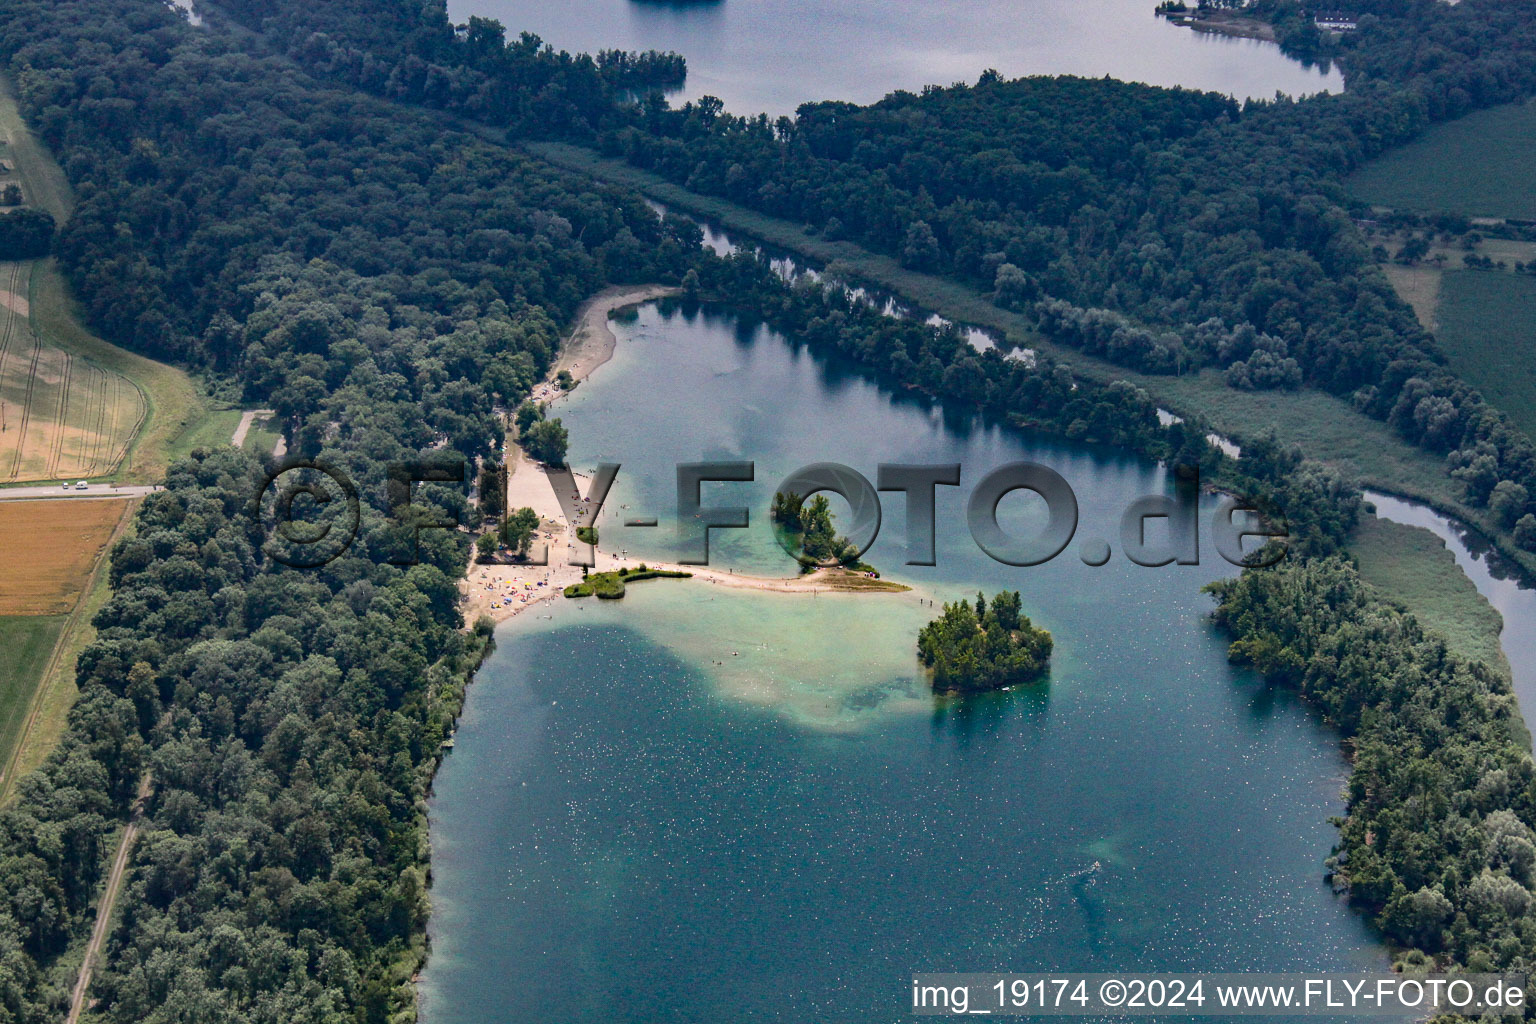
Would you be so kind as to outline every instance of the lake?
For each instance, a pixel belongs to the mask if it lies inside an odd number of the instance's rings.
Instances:
[[[576,52],[609,49],[677,51],[688,59],[689,79],[678,100],[714,94],[734,113],[792,114],[800,103],[827,99],[870,103],[895,90],[973,81],[991,67],[1008,76],[1072,74],[1216,91],[1245,98],[1272,99],[1277,91],[1296,96],[1343,89],[1341,73],[1304,67],[1270,43],[1205,34],[1174,26],[1153,15],[1154,0],[680,0],[448,0],[449,15],[459,24],[476,15],[501,20],[511,37],[528,30],[558,48]]]
[[[1083,539],[1117,537],[1118,517],[1134,498],[1170,488],[1158,465],[1102,450],[1029,436],[889,390],[726,311],[646,307],[619,325],[616,357],[553,409],[571,431],[573,465],[623,464],[599,523],[605,546],[626,548],[636,560],[671,548],[676,461],[753,459],[755,482],[706,484],[705,502],[752,508],[752,529],[715,531],[712,565],[789,573],[766,525],[767,503],[782,476],[813,461],[841,461],[872,479],[879,462],[962,463],[962,487],[939,489],[936,567],[904,567],[904,504],[888,494],[880,537],[865,557],[914,591],[893,595],[771,594],[668,579],[632,585],[624,601],[556,601],[507,624],[475,683],[430,805],[434,884],[430,958],[420,988],[425,1024],[707,1021],[874,1022],[905,1018],[911,971],[1384,970],[1389,960],[1366,926],[1322,881],[1347,768],[1334,735],[1291,696],[1228,664],[1201,585],[1232,571],[1203,544],[1202,565],[1143,569],[1121,557],[1092,569],[1076,555]],[[1048,682],[969,700],[935,699],[918,672],[914,635],[944,599],[1004,588],[1021,590],[1025,613],[1052,632],[1057,646]],[[1076,541],[1060,558],[1034,569],[1005,566],[980,553],[964,526],[964,498],[988,468],[1023,458],[1051,465],[1074,487],[1082,517]],[[998,510],[1011,530],[1038,521],[1039,509],[1014,494]],[[654,513],[659,529],[623,528],[622,518]]]

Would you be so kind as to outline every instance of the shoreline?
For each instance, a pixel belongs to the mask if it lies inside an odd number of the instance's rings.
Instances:
[[[566,522],[556,494],[539,465],[528,458],[520,445],[509,439],[504,460],[508,468],[506,508],[532,508],[540,519],[529,554],[548,564],[471,562],[460,588],[467,630],[483,615],[498,625],[563,594],[565,588],[582,580],[581,567],[565,564],[576,542],[574,527]],[[553,383],[560,370],[568,371],[579,383],[612,359],[618,340],[607,322],[614,311],[683,293],[679,287],[652,284],[611,286],[593,295],[579,307],[575,322],[545,380],[534,388],[529,399],[546,408],[570,393]],[[697,582],[783,594],[856,593],[904,593],[914,589],[904,584],[878,580],[843,569],[823,569],[788,577],[755,576],[707,566],[690,566],[618,556],[596,547],[592,573],[613,571],[642,564],[666,571],[686,572]],[[588,476],[572,471],[580,486],[585,487]]]
[[[498,626],[537,606],[563,596],[564,588],[582,581],[581,567],[557,563],[555,551],[548,551],[549,565],[506,563],[473,563],[464,583],[466,628],[473,628],[474,621],[484,615]],[[620,558],[598,549],[590,573],[611,572],[644,564],[652,569],[690,574],[686,581],[777,594],[887,594],[910,593],[915,589],[909,585],[874,579],[843,569],[819,569],[812,573],[790,577],[773,577],[734,573],[733,570],[630,558]],[[539,540],[548,543],[548,535],[541,533]]]
[[[562,343],[561,348],[544,381],[533,389],[529,400],[545,408],[569,393],[553,382],[561,371],[569,372],[578,384],[611,359],[616,349],[617,339],[608,323],[611,314],[624,308],[682,294],[682,289],[673,285],[611,285],[584,301],[576,312],[574,326]]]
[[[1171,24],[1198,32],[1235,38],[1253,39],[1277,44],[1278,38],[1273,26],[1267,22],[1224,13],[1219,13],[1203,16],[1181,13],[1172,13],[1164,15]]]

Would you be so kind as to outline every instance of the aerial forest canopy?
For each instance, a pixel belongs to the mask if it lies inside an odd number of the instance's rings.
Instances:
[[[9,261],[31,259],[47,255],[56,229],[54,217],[43,209],[23,208],[0,214],[0,260]]]
[[[1054,644],[1050,632],[1036,627],[1021,611],[1021,594],[1016,591],[1001,591],[989,602],[978,592],[974,609],[968,600],[944,604],[942,614],[920,630],[917,648],[920,662],[931,672],[933,690],[943,693],[967,693],[1000,689],[1033,681],[1046,673]]]
[[[114,840],[143,777],[153,780],[149,814],[92,990],[95,1018],[114,1021],[381,1022],[415,1014],[411,979],[426,949],[426,787],[489,633],[463,630],[457,585],[470,554],[461,533],[424,530],[417,565],[390,564],[401,551],[382,507],[386,464],[436,452],[482,459],[501,448],[500,406],[515,406],[548,370],[563,324],[583,298],[612,281],[677,280],[703,256],[694,227],[660,220],[636,195],[573,178],[443,124],[439,117],[317,80],[246,35],[191,26],[170,6],[138,0],[18,1],[0,16],[0,53],[28,120],[66,169],[79,203],[54,249],[95,329],[118,343],[201,369],[227,390],[276,410],[292,452],[329,459],[355,480],[364,498],[360,536],[346,553],[318,570],[289,570],[271,561],[246,510],[264,472],[238,450],[195,451],[138,510],[131,535],[112,548],[111,595],[95,619],[96,637],[78,658],[79,697],[61,745],[0,816],[0,1020],[63,1020],[75,965],[64,954],[87,935]],[[413,499],[431,517],[473,521],[463,489],[424,483]]]
[[[682,76],[675,54],[569,56],[479,19],[457,31],[439,4],[414,0],[230,0],[243,29],[190,28],[176,11],[144,0],[11,0],[0,20],[0,55],[30,123],[57,154],[79,199],[54,248],[93,326],[112,341],[199,369],[227,390],[276,409],[291,450],[342,466],[366,494],[359,540],[341,559],[303,574],[273,564],[244,510],[262,470],[238,450],[199,451],[175,466],[112,552],[111,593],[77,666],[80,696],[61,746],[0,818],[0,1021],[58,1021],[73,977],[67,951],[87,933],[113,839],[146,773],[154,783],[147,824],[93,991],[101,1020],[342,1024],[410,1019],[427,915],[424,795],[487,634],[463,628],[457,601],[469,545],[455,532],[423,532],[420,565],[401,566],[380,502],[386,463],[435,451],[491,459],[505,440],[497,408],[515,408],[550,368],[563,324],[583,298],[612,282],[686,281],[880,377],[1033,427],[1209,469],[1285,509],[1302,562],[1282,573],[1250,573],[1218,594],[1234,657],[1301,689],[1349,734],[1358,751],[1339,875],[1389,937],[1445,965],[1536,968],[1529,900],[1533,775],[1505,680],[1445,656],[1441,643],[1361,588],[1337,553],[1360,511],[1358,490],[1275,440],[1257,438],[1235,465],[1210,446],[1202,423],[1160,423],[1154,399],[1130,384],[1094,385],[1054,362],[975,353],[958,329],[884,317],[834,287],[789,287],[754,253],[722,259],[701,246],[697,224],[656,216],[637,194],[562,173],[502,145],[506,133],[595,143],[684,181],[978,285],[1072,343],[1161,373],[1220,365],[1236,387],[1325,386],[1450,459],[1475,501],[1510,480],[1536,496],[1536,452],[1443,367],[1434,347],[1372,269],[1343,209],[1338,175],[1433,120],[1533,91],[1531,5],[1367,2],[1359,33],[1338,45],[1352,88],[1344,97],[1236,106],[1219,96],[1049,78],[899,94],[871,108],[813,104],[797,120],[735,119],[707,101],[674,111],[647,93]],[[1049,655],[1049,639],[1019,616],[1017,596],[948,609],[928,633],[936,677],[1014,678]],[[472,520],[463,491],[426,483],[414,499],[429,514]],[[551,420],[543,441],[563,458],[563,435]]]
[[[859,551],[847,537],[837,534],[834,515],[828,499],[822,494],[814,495],[808,503],[799,494],[778,492],[773,499],[770,512],[770,520],[793,549],[804,570],[834,564],[852,565],[857,562]]]
[[[834,102],[804,104],[793,119],[732,115],[708,98],[672,111],[650,105],[638,121],[601,132],[600,148],[678,183],[888,254],[908,267],[954,278],[1027,317],[1053,340],[1149,374],[1178,374],[1212,366],[1239,389],[1291,389],[1305,385],[1332,392],[1442,459],[1471,507],[1486,507],[1500,482],[1519,486],[1525,499],[1509,523],[1536,513],[1536,446],[1445,367],[1442,353],[1389,285],[1353,223],[1341,179],[1363,161],[1445,119],[1536,93],[1536,7],[1492,1],[1381,0],[1364,4],[1358,30],[1324,45],[1299,3],[1263,0],[1248,12],[1274,21],[1294,47],[1339,60],[1350,87],[1341,95],[1236,104],[1223,97],[1102,80],[1035,78],[1007,81],[990,71],[973,84],[895,93],[870,107]],[[1536,551],[1536,517],[1519,541]]]
[[[327,74],[368,93],[458,113],[521,134],[582,137],[625,114],[626,100],[684,84],[687,62],[677,53],[602,51],[594,56],[557,51],[526,31],[509,40],[504,26],[492,19],[472,17],[460,28],[450,22],[445,4],[431,0],[329,0],[321,4],[290,1],[232,0],[220,6],[265,36],[313,72]]]

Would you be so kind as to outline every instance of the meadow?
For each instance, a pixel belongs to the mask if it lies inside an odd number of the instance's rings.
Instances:
[[[1536,219],[1536,101],[1488,108],[1433,128],[1417,140],[1367,163],[1346,181],[1353,195],[1364,202],[1397,208],[1500,218]]]
[[[0,764],[9,767],[11,753],[24,731],[31,712],[37,681],[41,678],[68,617],[64,615],[22,615],[18,616],[0,616],[0,641],[8,655],[0,663]],[[0,777],[0,786],[8,781]]]
[[[1388,600],[1401,605],[1418,618],[1422,625],[1448,638],[1451,648],[1464,657],[1484,662],[1508,675],[1509,667],[1500,643],[1503,617],[1479,594],[1471,580],[1461,571],[1444,542],[1430,530],[1364,515],[1352,539],[1350,551],[1358,563],[1361,577],[1382,592]]]
[[[1536,364],[1531,360],[1536,343],[1536,277],[1483,271],[1453,271],[1444,273],[1437,315],[1440,343],[1456,373],[1478,388],[1489,402],[1510,416],[1523,431],[1536,437]]]

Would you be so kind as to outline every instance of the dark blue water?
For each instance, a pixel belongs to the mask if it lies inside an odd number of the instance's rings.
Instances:
[[[1224,563],[1149,570],[1116,558],[1094,570],[1069,553],[1033,570],[1005,567],[979,554],[958,517],[967,489],[990,466],[1026,457],[1054,465],[1076,489],[1084,520],[1078,537],[1117,537],[1112,525],[1132,497],[1168,486],[1154,464],[1030,438],[898,396],[726,315],[663,313],[651,306],[622,331],[617,357],[556,410],[573,432],[573,464],[624,463],[613,500],[667,516],[675,460],[751,457],[760,467],[756,484],[713,484],[715,501],[764,509],[781,474],[810,461],[840,460],[872,476],[878,461],[963,462],[963,484],[941,502],[938,567],[904,568],[901,501],[888,499],[886,528],[868,558],[916,590],[900,595],[784,595],[665,580],[633,586],[623,602],[563,602],[507,626],[476,684],[432,803],[433,953],[421,988],[427,1024],[509,1021],[889,1021],[904,1017],[912,971],[1369,970],[1386,967],[1385,953],[1321,880],[1346,769],[1332,735],[1295,701],[1228,665],[1199,585],[1228,571]],[[1054,632],[1057,652],[1047,684],[966,701],[933,699],[917,671],[912,645],[932,599],[1005,586],[1023,590],[1025,612]],[[716,540],[717,560],[764,572],[784,564],[763,527]],[[625,531],[604,524],[604,543],[654,551],[670,531]]]

